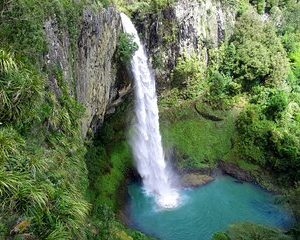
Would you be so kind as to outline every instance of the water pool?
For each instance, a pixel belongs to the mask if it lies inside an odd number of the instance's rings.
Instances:
[[[129,196],[127,209],[132,227],[162,240],[209,240],[214,232],[225,230],[230,224],[240,222],[252,222],[282,228],[287,228],[292,224],[293,219],[289,212],[282,207],[274,203],[275,196],[270,193],[255,185],[238,181],[228,176],[218,176],[214,181],[206,185],[197,188],[185,189],[181,190],[182,203],[178,208],[169,210],[162,210],[157,208],[153,198],[146,196],[141,185],[136,183],[130,184],[128,188]]]

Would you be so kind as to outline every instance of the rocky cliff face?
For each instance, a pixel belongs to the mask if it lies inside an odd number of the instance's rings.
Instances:
[[[76,87],[77,98],[86,108],[86,115],[84,116],[82,128],[84,135],[90,127],[95,132],[103,120],[108,106],[116,97],[118,89],[115,88],[116,78],[116,66],[113,58],[115,53],[119,34],[121,30],[120,14],[112,8],[108,8],[107,10],[104,10],[97,15],[94,14],[90,11],[85,11],[83,19],[83,25],[79,39],[78,46],[77,78]]]
[[[218,46],[225,38],[231,35],[235,21],[236,11],[231,7],[223,4],[218,0],[208,0],[204,1],[192,0],[179,0],[173,5],[157,13],[147,14],[137,14],[134,16],[139,30],[144,40],[145,45],[148,50],[158,81],[159,88],[162,89],[170,87],[170,74],[175,65],[178,57],[184,55],[190,56],[195,55],[207,61],[209,57],[207,49]]]
[[[46,56],[46,64],[47,68],[51,70],[58,66],[62,69],[63,77],[66,81],[71,95],[74,93],[73,75],[73,71],[70,59],[70,45],[69,36],[65,30],[61,32],[58,26],[58,23],[55,18],[50,18],[45,22],[44,27],[46,34],[46,38],[48,45],[48,53]],[[61,94],[61,90],[59,86],[55,75],[53,71],[50,71],[49,76],[49,82],[48,80],[49,87],[55,94],[58,98]]]
[[[101,126],[106,113],[111,113],[118,104],[122,101],[122,97],[130,91],[131,87],[130,83],[126,77],[126,71],[114,59],[119,34],[122,30],[119,12],[113,8],[108,8],[97,12],[87,9],[84,12],[76,49],[71,50],[69,37],[66,31],[59,29],[57,21],[53,18],[45,22],[45,29],[49,50],[46,58],[47,66],[50,70],[55,66],[59,66],[62,71],[64,79],[69,87],[69,92],[86,107],[86,111],[82,121],[82,133],[85,137],[89,131],[94,132]],[[208,0],[204,1],[190,0],[181,0],[159,12],[145,14],[137,13],[133,16],[137,27],[140,32],[154,68],[160,90],[171,87],[171,71],[175,66],[178,57],[184,55],[196,55],[208,61],[208,48],[218,46],[226,37],[231,34],[235,19],[235,11],[230,7],[221,4],[220,0]],[[61,90],[55,75],[50,72],[49,77],[49,87],[59,98]]]
[[[65,30],[59,29],[56,19],[50,19],[45,22],[45,31],[49,50],[46,57],[47,67],[51,70],[55,65],[59,66],[62,71],[64,80],[68,83],[70,94],[74,95],[78,101],[82,103],[86,109],[82,122],[82,133],[85,137],[90,130],[94,133],[102,123],[106,112],[111,105],[115,104],[115,101],[120,101],[119,97],[119,86],[124,87],[124,84],[120,84],[121,79],[117,79],[117,64],[114,58],[119,34],[121,30],[120,14],[113,8],[108,8],[96,13],[90,9],[86,9],[83,14],[83,18],[76,48],[71,50],[69,37]],[[49,76],[49,87],[59,98],[61,90],[55,75],[50,73]]]

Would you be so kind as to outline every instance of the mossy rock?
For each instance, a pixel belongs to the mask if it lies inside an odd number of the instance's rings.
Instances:
[[[182,183],[184,187],[196,187],[207,184],[208,183],[214,180],[214,178],[208,175],[199,174],[195,173],[189,173],[191,174],[186,174],[182,176]]]

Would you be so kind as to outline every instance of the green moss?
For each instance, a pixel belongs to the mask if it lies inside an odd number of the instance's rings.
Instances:
[[[293,239],[289,236],[283,233],[280,229],[274,228],[269,227],[257,224],[247,223],[241,223],[237,224],[232,224],[229,228],[226,232],[226,234],[230,240],[247,239],[267,240],[271,239],[282,240],[289,240]]]
[[[95,182],[93,191],[98,192],[96,201],[99,201],[106,204],[114,209],[120,206],[119,198],[120,200],[120,194],[119,190],[125,182],[128,171],[131,166],[132,160],[130,149],[127,142],[123,141],[118,143],[115,147],[113,147],[107,155],[106,159],[102,159],[99,161],[108,161],[104,164],[109,164],[109,168],[107,172],[102,174],[97,177],[95,175]]]
[[[100,203],[104,203],[114,210],[119,210],[119,208],[122,203],[122,193],[127,174],[132,167],[132,155],[130,147],[127,141],[127,133],[126,131],[128,124],[126,113],[129,106],[127,102],[126,102],[117,108],[116,113],[107,119],[99,132],[88,146],[88,150],[85,157],[89,175],[89,195],[94,206]]]
[[[206,111],[206,113],[213,114],[223,118],[225,120],[219,121],[213,121],[205,118],[196,113],[190,105],[169,110],[168,115],[172,116],[174,113],[180,115],[175,119],[177,120],[168,122],[163,116],[164,121],[162,127],[163,138],[166,145],[175,147],[178,152],[183,156],[183,159],[179,159],[178,162],[180,168],[196,168],[211,167],[219,160],[223,159],[224,155],[230,151],[231,147],[231,139],[234,133],[234,117],[233,113],[229,112],[213,110],[204,104],[200,104]]]

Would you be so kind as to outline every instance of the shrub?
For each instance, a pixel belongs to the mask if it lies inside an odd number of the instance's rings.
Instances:
[[[220,71],[226,75],[232,76],[236,81],[242,85],[244,91],[250,91],[255,86],[260,85],[277,86],[283,84],[289,70],[288,60],[285,52],[279,38],[276,35],[274,27],[264,22],[252,12],[248,11],[240,17],[236,25],[235,31],[230,41],[228,46],[225,50],[225,56]]]
[[[240,150],[242,158],[257,164],[265,168],[270,169],[275,173],[282,182],[292,182],[299,181],[300,177],[300,162],[298,161],[300,152],[299,132],[300,122],[297,118],[297,113],[299,113],[299,108],[298,103],[294,102],[288,103],[288,96],[286,92],[280,91],[273,89],[267,89],[261,88],[255,90],[256,97],[251,98],[251,104],[240,114],[237,120],[236,125],[238,132],[238,137],[236,143]],[[295,170],[289,171],[290,167]]]
[[[223,74],[218,71],[213,71],[215,72],[210,73],[210,75],[208,78],[209,86],[209,90],[207,96],[208,101],[213,105],[216,107],[221,108],[225,107],[225,106],[228,102],[229,96],[233,96],[239,93],[241,88],[240,84],[233,82],[233,80],[228,76],[223,75]]]
[[[128,63],[131,59],[134,53],[134,52],[138,50],[138,46],[134,41],[134,36],[126,33],[121,33],[120,35],[118,44],[117,49],[117,55],[119,59],[122,63]]]
[[[203,80],[205,76],[206,67],[204,63],[200,60],[198,56],[192,55],[194,56],[188,57],[189,56],[178,57],[176,65],[172,73],[172,86],[177,88],[181,90],[181,97],[184,99],[192,99],[196,98],[200,94],[203,87]]]
[[[281,31],[286,32],[294,33],[297,32],[299,33],[300,29],[300,6],[299,2],[295,1],[290,1],[285,8],[283,12],[283,22],[281,26]]]
[[[213,72],[210,77],[210,80],[209,80],[211,83],[210,87],[210,91],[211,95],[216,96],[220,96],[225,93],[225,89],[228,81],[227,81],[226,77],[224,77],[221,73],[217,72]]]
[[[257,11],[259,14],[263,14],[265,11],[266,4],[265,0],[258,0],[257,5]]]
[[[299,79],[300,79],[300,41],[299,43],[298,41],[297,46],[295,46],[296,49],[295,50],[291,52],[289,56],[292,62],[292,69],[295,76],[296,77]]]
[[[266,116],[270,119],[273,120],[280,117],[282,112],[284,111],[288,104],[288,98],[287,93],[286,93],[282,91],[278,91],[269,97],[265,111]]]

